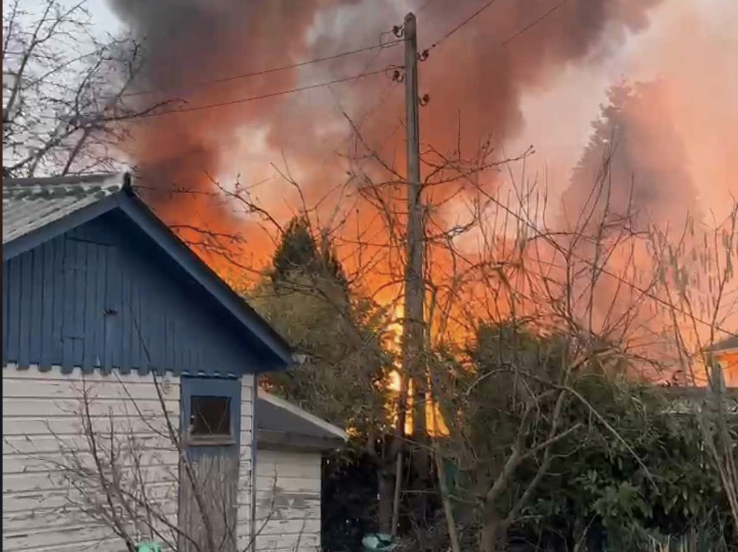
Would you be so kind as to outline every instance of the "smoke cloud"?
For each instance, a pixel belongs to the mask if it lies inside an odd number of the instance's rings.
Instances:
[[[402,62],[402,45],[284,71],[194,88],[194,83],[271,68],[374,44],[414,6],[412,2],[316,0],[293,1],[193,0],[112,0],[115,11],[145,45],[148,65],[138,85],[141,90],[163,90],[155,99],[185,98],[184,108],[220,104],[382,69]],[[570,0],[505,47],[504,42],[556,5],[552,2],[516,2],[500,0],[435,47],[431,47],[467,14],[479,9],[479,1],[465,0],[457,2],[432,2],[418,10],[420,48],[430,48],[430,58],[420,65],[420,92],[430,94],[431,102],[421,113],[422,139],[442,152],[454,146],[459,134],[463,152],[473,151],[489,135],[499,144],[520,134],[525,122],[520,106],[522,95],[540,89],[570,64],[596,64],[618,49],[630,35],[648,27],[648,14],[659,0]],[[350,128],[340,112],[344,111],[357,122],[369,112],[371,119],[362,129],[368,142],[403,166],[401,90],[382,75],[372,75],[351,83],[193,112],[144,119],[132,127],[132,138],[126,145],[145,183],[166,191],[174,187],[200,191],[212,190],[211,179],[227,172],[241,172],[245,185],[269,174],[268,162],[286,158],[310,197],[319,197],[343,176],[341,161],[330,153],[340,147]],[[246,223],[225,204],[217,205],[196,195],[151,197],[165,217],[176,223],[201,219],[215,230],[227,230]],[[295,191],[273,178],[259,192],[271,200],[278,215],[289,216],[283,200]],[[153,97],[145,94],[140,101],[151,102]]]
[[[209,197],[214,188],[212,178],[233,179],[236,174],[277,220],[285,222],[301,205],[297,190],[274,172],[272,162],[299,182],[308,204],[315,204],[351,176],[347,176],[351,129],[343,114],[360,126],[363,139],[404,173],[404,88],[381,73],[293,94],[277,93],[403,65],[402,44],[275,72],[199,86],[194,84],[330,56],[395,38],[389,32],[411,10],[418,16],[419,50],[428,49],[428,59],[420,64],[420,93],[430,95],[430,103],[420,110],[421,140],[444,152],[460,147],[462,155],[471,156],[489,138],[496,147],[537,143],[538,136],[526,134],[526,127],[547,135],[540,141],[558,145],[547,152],[537,147],[537,160],[564,168],[548,186],[563,192],[556,200],[560,220],[583,209],[595,181],[597,149],[582,153],[583,118],[599,115],[579,97],[596,89],[602,93],[622,75],[612,75],[613,66],[629,81],[651,82],[613,118],[616,147],[612,161],[611,198],[616,212],[626,212],[630,201],[643,217],[660,225],[678,226],[688,212],[698,218],[719,217],[729,195],[738,195],[738,98],[735,71],[738,41],[731,23],[738,15],[738,5],[730,0],[709,0],[718,16],[710,21],[688,0],[567,0],[499,0],[448,37],[448,32],[483,5],[481,0],[436,1],[348,0],[110,0],[117,14],[145,45],[147,64],[137,88],[161,92],[134,97],[145,105],[154,100],[182,98],[181,108],[217,107],[144,119],[131,126],[131,138],[126,144],[144,185],[157,189],[148,198],[170,224],[195,224],[216,233],[239,233],[248,243],[232,248],[243,264],[264,264],[273,246],[253,215],[245,218],[238,204]],[[363,227],[367,241],[387,243],[382,224],[355,198],[342,197],[354,214],[344,228]],[[373,269],[377,281],[367,285],[378,287],[388,279],[387,270]],[[603,312],[619,292],[610,291],[603,296]],[[453,216],[455,204],[449,201],[438,216]],[[334,204],[323,200],[324,214],[329,216]],[[564,81],[567,92],[550,92]],[[197,193],[167,193],[182,187]],[[277,94],[254,102],[242,99]],[[564,175],[579,160],[581,169]]]

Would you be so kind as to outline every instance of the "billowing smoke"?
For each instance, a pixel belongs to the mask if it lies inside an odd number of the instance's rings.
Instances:
[[[460,135],[462,150],[470,151],[490,135],[500,144],[518,134],[525,124],[520,106],[521,96],[543,87],[569,64],[598,64],[621,46],[628,36],[647,27],[649,12],[660,0],[568,0],[509,44],[502,44],[557,5],[553,2],[500,0],[446,38],[453,27],[480,7],[478,0],[438,1],[417,5],[413,2],[328,0],[175,0],[113,0],[114,9],[145,44],[148,65],[138,85],[140,90],[162,90],[159,94],[139,96],[139,101],[185,98],[184,108],[225,104],[216,108],[145,119],[132,126],[132,139],[126,145],[141,173],[142,181],[158,189],[185,188],[201,192],[211,190],[211,179],[241,171],[244,184],[259,180],[270,161],[287,160],[310,196],[318,197],[344,176],[334,156],[326,162],[350,130],[342,111],[358,122],[369,112],[373,120],[362,128],[368,141],[389,155],[396,150],[398,167],[402,167],[402,93],[383,74],[368,76],[358,81],[255,101],[232,103],[247,98],[379,70],[402,61],[402,45],[254,77],[197,87],[194,83],[262,70],[375,44],[413,8],[418,12],[419,48],[429,48],[429,59],[421,64],[420,92],[430,94],[431,102],[421,113],[422,140],[442,151],[451,149]],[[193,194],[153,199],[170,220],[184,223],[196,217],[218,231],[243,223],[224,206],[217,207]],[[284,205],[285,186],[273,180],[261,187],[262,196],[274,198],[274,209],[289,214]]]
[[[704,258],[720,258],[722,266],[729,265],[723,245],[714,245],[712,228],[730,229],[730,219],[726,219],[738,194],[738,132],[738,100],[733,83],[726,79],[738,61],[738,38],[731,23],[738,15],[738,5],[729,1],[711,0],[703,6],[677,0],[658,7],[652,12],[653,28],[637,45],[626,64],[621,66],[631,85],[615,87],[603,107],[602,117],[596,120],[593,135],[569,181],[562,203],[566,216],[565,226],[571,227],[588,200],[592,206],[592,191],[604,153],[612,153],[605,184],[612,223],[627,213],[633,216],[610,227],[612,235],[622,235],[623,227],[640,233],[650,229],[667,234],[674,247],[682,251],[679,260],[671,263],[669,255],[662,255],[672,290],[681,282],[704,322],[714,315],[722,329],[735,330],[738,319],[735,304],[725,300],[736,292],[736,278],[731,278],[722,292],[710,284],[717,276],[715,265],[705,264]],[[632,244],[644,242],[632,239],[619,257],[615,254],[609,262],[610,271],[624,275],[627,267],[634,267],[641,278],[626,276],[644,287],[654,272],[652,254]],[[652,313],[653,301],[639,302],[637,326],[652,333],[647,343],[669,332],[674,319]],[[625,309],[633,302],[622,296],[633,289],[612,278],[605,280],[598,298],[601,313],[610,313],[613,302]],[[697,334],[704,342],[709,339],[710,325],[700,321],[688,330],[689,322],[681,320],[683,339],[694,346]],[[597,253],[580,241],[579,254],[591,260]],[[671,271],[677,263],[687,276],[681,280]],[[602,214],[605,198],[600,196],[598,214]],[[668,348],[672,354],[677,348],[672,342]]]
[[[388,79],[383,70],[403,63],[402,44],[274,72],[202,85],[198,83],[261,71],[345,52],[394,39],[390,31],[411,10],[418,15],[419,50],[428,49],[428,59],[420,63],[420,93],[431,96],[420,116],[422,141],[445,153],[458,147],[467,158],[488,138],[499,149],[545,141],[554,150],[537,147],[537,158],[564,168],[549,185],[565,193],[555,198],[558,224],[564,227],[586,207],[604,152],[615,142],[608,181],[611,215],[625,214],[631,206],[639,215],[634,231],[651,222],[679,230],[688,212],[697,219],[728,203],[729,193],[738,194],[738,97],[729,80],[734,73],[738,43],[732,26],[738,7],[732,0],[708,0],[718,15],[709,25],[690,0],[498,0],[452,33],[448,33],[485,4],[480,0],[111,0],[117,13],[145,45],[147,65],[136,87],[160,92],[130,98],[145,105],[172,98],[185,100],[170,107],[195,110],[143,119],[130,126],[131,139],[124,145],[137,165],[143,185],[157,189],[149,198],[170,223],[245,237],[246,246],[233,244],[233,253],[245,266],[266,261],[273,245],[258,228],[258,216],[243,217],[237,202],[211,199],[214,178],[230,183],[236,176],[279,222],[285,222],[299,208],[301,198],[271,165],[298,181],[310,206],[337,188],[352,217],[342,228],[360,228],[367,242],[386,243],[386,230],[355,192],[351,198],[340,185],[348,178],[354,192],[359,184],[345,159],[353,143],[348,117],[359,127],[364,141],[404,173],[404,87]],[[614,83],[613,66],[630,82],[646,81],[612,103],[589,147],[570,132],[598,114],[579,106]],[[615,279],[606,281],[594,299],[600,326],[631,315],[628,305],[641,301],[638,292]],[[616,274],[641,263],[624,250],[608,261]],[[648,319],[650,311],[641,308],[633,320],[655,335],[662,327],[661,318]],[[280,92],[365,74],[363,78],[289,94]],[[390,269],[371,267],[377,281],[363,281],[376,289],[386,282]],[[569,97],[549,93],[563,81]],[[584,259],[597,253],[581,245]],[[333,203],[320,202],[330,217]],[[195,193],[162,193],[183,188]],[[579,158],[579,169],[567,174]],[[524,133],[534,127],[540,136]],[[453,212],[453,201],[443,207]]]
[[[143,94],[132,99],[146,106],[172,101],[163,111],[231,102],[245,96],[258,95],[296,86],[299,75],[295,72],[285,71],[230,84],[200,86],[204,81],[246,73],[287,63],[311,55],[304,36],[321,4],[319,0],[307,0],[299,2],[181,1],[114,0],[112,4],[116,11],[145,47],[146,65],[137,87]],[[233,227],[235,220],[226,206],[216,207],[203,193],[212,191],[212,179],[217,178],[224,160],[238,154],[239,135],[248,125],[270,120],[279,108],[279,102],[252,102],[176,115],[168,114],[139,121],[132,127],[132,139],[125,145],[138,169],[142,188],[148,189],[151,199],[169,221],[194,224],[205,223],[214,232]],[[186,194],[164,195],[151,192],[152,187],[158,191],[187,190]]]

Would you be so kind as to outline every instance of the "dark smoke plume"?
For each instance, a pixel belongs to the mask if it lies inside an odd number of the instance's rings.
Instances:
[[[183,97],[187,107],[217,104],[343,77],[402,63],[402,45],[286,71],[192,89],[191,83],[267,69],[378,43],[381,34],[401,22],[406,11],[418,7],[417,3],[382,0],[112,0],[116,12],[145,43],[149,63],[139,85],[141,89],[168,89],[157,98]],[[500,0],[435,47],[430,46],[481,5],[476,0],[438,0],[421,9],[418,16],[420,49],[430,48],[429,59],[420,65],[421,94],[428,92],[432,101],[421,111],[421,138],[443,152],[455,144],[459,125],[462,149],[467,152],[491,134],[501,143],[519,133],[525,122],[519,106],[522,95],[544,86],[569,64],[597,63],[624,42],[626,34],[639,32],[648,25],[648,13],[660,0],[570,0],[504,47],[502,43],[555,6],[554,1]],[[336,166],[321,163],[350,131],[341,110],[358,120],[385,99],[365,128],[366,140],[387,151],[405,149],[385,138],[402,120],[402,94],[381,74],[347,84],[178,115],[155,116],[133,126],[133,138],[127,145],[146,183],[166,189],[175,186],[203,191],[211,188],[207,174],[216,175],[224,167],[239,166],[239,144],[260,140],[273,157],[264,159],[265,165],[282,153],[306,175],[302,183],[310,194],[318,195],[345,175]],[[196,216],[223,230],[239,222],[226,211],[188,196],[161,202],[163,214],[173,219]],[[405,166],[399,153],[398,166]]]

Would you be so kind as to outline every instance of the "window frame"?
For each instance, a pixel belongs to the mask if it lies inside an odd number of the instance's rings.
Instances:
[[[225,379],[202,377],[182,377],[181,407],[181,425],[180,432],[185,447],[212,447],[235,446],[240,444],[241,387],[240,379]],[[191,421],[193,413],[192,402],[194,397],[222,397],[230,400],[229,414],[230,418],[230,434],[202,435],[192,435],[191,430]]]

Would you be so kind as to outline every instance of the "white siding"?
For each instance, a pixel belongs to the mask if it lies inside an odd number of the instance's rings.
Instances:
[[[18,370],[10,366],[3,368],[3,508],[2,550],[7,551],[61,551],[72,550],[119,551],[125,548],[121,540],[114,536],[111,529],[89,517],[81,510],[90,504],[82,494],[95,480],[79,478],[70,471],[73,453],[81,465],[92,468],[94,463],[91,445],[82,428],[83,395],[85,389],[90,399],[89,417],[99,442],[95,443],[101,452],[109,452],[111,447],[105,441],[112,430],[117,439],[115,448],[122,455],[117,464],[125,467],[126,478],[137,472],[145,483],[145,489],[151,500],[170,521],[176,523],[178,454],[168,435],[167,417],[177,432],[179,421],[179,379],[169,376],[159,379],[168,416],[164,415],[152,376],[92,373],[83,375],[78,369],[71,374],[62,374],[58,368],[44,373],[36,369]],[[133,470],[138,457],[141,469]],[[141,486],[131,483],[131,489]]]
[[[180,380],[170,375],[160,380],[167,417],[162,414],[162,408],[152,376],[92,373],[83,375],[79,370],[63,375],[58,368],[45,373],[36,369],[18,370],[11,366],[3,369],[3,519],[2,547],[4,551],[42,552],[82,550],[119,552],[125,546],[109,527],[95,521],[81,510],[86,502],[73,484],[80,482],[69,476],[71,450],[84,466],[94,467],[94,458],[82,427],[83,393],[88,393],[90,417],[98,439],[109,436],[111,424],[119,442],[129,440],[141,447],[137,452],[148,497],[176,525],[178,454],[168,435],[167,416],[177,432],[179,421]],[[258,457],[255,530],[257,551],[311,552],[320,548],[320,476],[321,454],[313,452],[259,450]],[[238,530],[240,550],[251,541],[251,524],[254,376],[244,376],[242,380]],[[118,465],[133,466],[134,461],[129,453]]]
[[[241,421],[240,454],[238,491],[237,533],[239,544],[239,550],[244,549],[251,541],[251,496],[252,492],[251,481],[253,435],[253,410],[255,386],[254,385],[255,379],[253,375],[243,375],[241,382]]]
[[[269,450],[259,449],[257,459],[257,483],[256,542],[258,551],[286,551],[311,552],[320,548],[321,453],[315,452],[301,452],[285,450]]]

